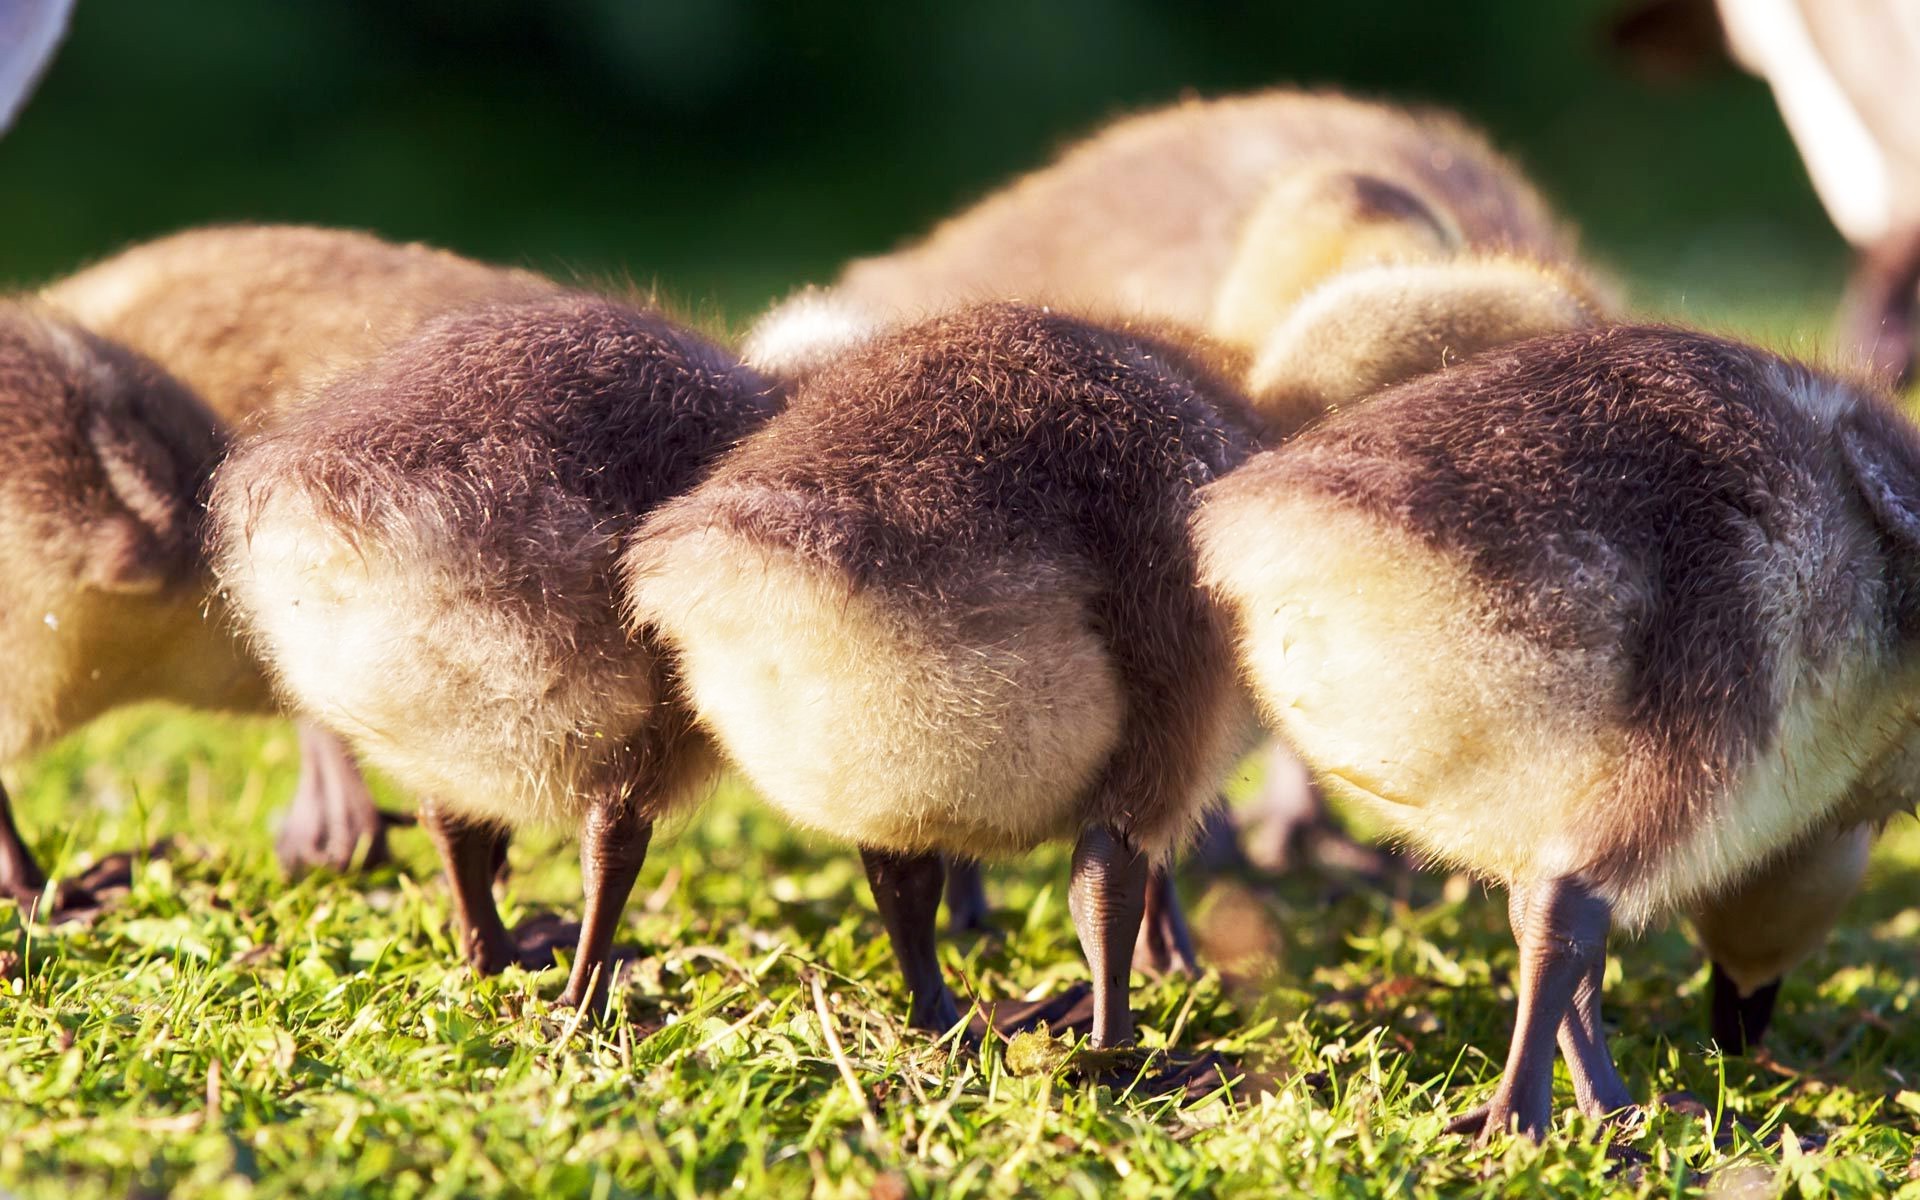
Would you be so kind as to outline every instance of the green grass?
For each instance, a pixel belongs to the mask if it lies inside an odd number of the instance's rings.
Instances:
[[[296,743],[284,724],[136,709],[99,723],[5,777],[38,850],[62,871],[107,851],[174,834],[176,855],[144,866],[125,900],[92,927],[34,931],[0,901],[0,1192],[69,1198],[160,1194],[926,1196],[1401,1195],[1920,1195],[1920,1032],[1908,1018],[1920,991],[1912,964],[1920,919],[1920,831],[1903,819],[1883,842],[1872,881],[1831,944],[1787,985],[1769,1060],[1722,1059],[1705,1044],[1703,968],[1681,931],[1616,943],[1607,1000],[1617,1059],[1637,1096],[1687,1090],[1745,1123],[1725,1141],[1678,1113],[1659,1113],[1617,1153],[1595,1128],[1564,1119],[1544,1147],[1511,1140],[1481,1151],[1441,1132],[1445,1119],[1487,1096],[1510,1029],[1514,960],[1499,897],[1429,879],[1398,901],[1306,874],[1284,879],[1186,879],[1185,889],[1218,971],[1196,982],[1143,983],[1134,994],[1147,1042],[1219,1049],[1272,1082],[1263,1096],[1182,1106],[1078,1082],[1070,1071],[1016,1074],[995,1047],[976,1059],[904,1030],[905,996],[853,856],[841,847],[803,844],[733,784],[682,828],[657,838],[621,936],[639,954],[620,989],[616,1019],[600,1028],[550,1008],[559,972],[476,980],[457,964],[446,893],[421,834],[396,834],[401,863],[358,878],[281,879],[272,859],[269,817],[293,788]],[[991,877],[1003,936],[943,946],[949,974],[970,992],[1001,997],[1070,982],[1085,973],[1063,904],[1064,855],[1055,848]],[[579,875],[565,840],[525,838],[515,845],[508,919],[544,905],[577,912]],[[817,985],[859,1095],[845,1082],[816,1010]]]
[[[1754,1127],[1717,1146],[1697,1121],[1663,1114],[1630,1143],[1647,1161],[1623,1164],[1589,1129],[1565,1123],[1542,1149],[1517,1140],[1480,1151],[1442,1133],[1444,1118],[1485,1096],[1509,1027],[1513,957],[1497,896],[1423,881],[1409,903],[1335,888],[1325,879],[1186,881],[1224,977],[1143,985],[1134,996],[1149,1040],[1218,1048],[1274,1080],[1264,1097],[1181,1107],[1076,1082],[1070,1072],[1015,1075],[997,1049],[975,1061],[902,1029],[905,998],[852,855],[833,846],[805,846],[733,785],[683,829],[657,839],[622,936],[638,950],[613,1023],[597,1029],[550,1007],[558,972],[475,980],[456,964],[447,899],[421,834],[397,834],[402,863],[365,877],[283,881],[272,861],[267,816],[293,787],[295,740],[284,725],[139,710],[104,721],[10,777],[39,845],[60,867],[167,832],[179,838],[176,857],[146,865],[127,899],[93,927],[31,931],[0,907],[0,1188],[24,1195],[228,1194],[435,1195],[1169,1195],[1690,1194],[1733,1182],[1819,1194],[1878,1195],[1904,1184],[1920,1139],[1920,1037],[1906,1020],[1920,990],[1911,968],[1920,897],[1920,832],[1897,824],[1840,935],[1787,986],[1770,1064],[1720,1058],[1704,1044],[1703,972],[1683,934],[1668,930],[1616,946],[1607,995],[1623,1072],[1641,1097],[1685,1088]],[[968,989],[1000,997],[1084,974],[1062,899],[1064,856],[1054,850],[992,877],[1004,937],[946,946],[947,968]],[[516,846],[508,918],[537,905],[577,908],[578,875],[566,842],[528,839]],[[814,1007],[817,980],[862,1099],[841,1078]],[[1776,1135],[1788,1124],[1806,1146],[1797,1154]]]

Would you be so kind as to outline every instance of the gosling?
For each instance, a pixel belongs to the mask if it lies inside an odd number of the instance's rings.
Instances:
[[[481,303],[553,294],[557,285],[531,273],[485,265],[424,245],[391,243],[361,232],[298,226],[266,225],[198,228],[139,244],[46,287],[40,299],[92,331],[158,361],[199,395],[218,417],[242,434],[272,420],[294,397],[311,393],[333,375],[368,361],[435,314]],[[299,723],[300,779],[276,838],[276,852],[288,870],[322,866],[338,871],[387,860],[387,816],[377,809],[355,763],[335,735],[309,722]]]
[[[568,295],[483,307],[433,320],[386,355],[335,382],[237,451],[218,473],[211,506],[216,569],[238,615],[291,707],[344,734],[359,753],[416,791],[448,872],[467,961],[481,973],[545,957],[504,928],[490,889],[504,830],[537,822],[578,827],[586,911],[562,1004],[598,1009],[607,994],[609,952],[619,916],[643,862],[654,820],[700,792],[714,757],[682,706],[654,639],[626,631],[614,582],[620,550],[650,509],[694,484],[718,456],[773,413],[776,394],[717,347],[659,315],[591,297]]]
[[[1608,931],[1729,897],[1783,857],[1910,805],[1920,629],[1920,436],[1870,389],[1720,338],[1668,329],[1620,327],[1533,340],[1387,391],[1207,489],[1196,525],[1204,578],[1239,628],[1241,662],[1266,717],[1324,778],[1355,794],[1428,854],[1506,884],[1520,957],[1519,1016],[1493,1100],[1454,1124],[1485,1137],[1514,1126],[1537,1139],[1549,1125],[1556,1036],[1582,1112],[1604,1116],[1632,1103],[1607,1051],[1598,1009]]]
[[[1153,869],[1191,833],[1253,729],[1224,623],[1199,589],[1185,524],[1199,486],[1235,466],[1253,447],[1252,425],[1210,370],[1178,344],[1005,302],[954,312],[883,335],[801,381],[787,410],[727,458],[706,482],[649,517],[624,564],[635,629],[671,650],[696,720],[763,797],[801,827],[856,842],[911,996],[909,1023],[924,1030],[948,1030],[960,1017],[934,952],[944,855],[971,860],[1019,854],[1049,840],[1074,838],[1069,907],[1092,972],[1092,1044],[1112,1047],[1132,1038],[1128,973]]]
[[[967,303],[1011,297],[1107,321],[1137,321],[1214,343],[1221,370],[1240,383],[1262,418],[1262,440],[1275,445],[1334,408],[1359,402],[1381,387],[1517,339],[1594,324],[1616,303],[1578,259],[1574,238],[1519,168],[1458,117],[1328,93],[1281,90],[1180,104],[1120,119],[894,253],[852,263],[831,288],[803,290],[757,321],[742,350],[748,361],[786,377],[802,376],[891,325]],[[1365,865],[1373,856],[1331,830],[1318,796],[1299,787],[1297,763],[1276,747],[1257,811],[1254,854],[1275,867],[1309,840],[1334,858]],[[1140,964],[1154,972],[1192,965],[1177,907],[1155,904]],[[972,866],[958,863],[948,893],[956,925],[983,922],[986,901]],[[1210,844],[1231,845],[1231,835],[1217,831]]]

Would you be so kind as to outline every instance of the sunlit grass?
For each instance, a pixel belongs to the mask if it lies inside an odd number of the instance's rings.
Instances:
[[[402,863],[360,879],[282,880],[271,858],[268,814],[292,789],[294,737],[283,725],[144,710],[109,718],[16,774],[23,821],[61,865],[165,833],[180,839],[177,857],[147,865],[127,899],[94,927],[31,932],[0,908],[7,997],[0,1032],[0,1186],[24,1195],[95,1196],[183,1188],[183,1194],[1034,1195],[1562,1193],[1667,1195],[1744,1179],[1771,1187],[1791,1177],[1870,1195],[1903,1183],[1920,1134],[1920,1039],[1909,1026],[1920,896],[1920,833],[1904,820],[1886,838],[1871,885],[1832,944],[1787,986],[1768,1062],[1720,1058],[1703,1034],[1703,972],[1683,934],[1668,930],[1616,947],[1608,998],[1619,1061],[1639,1096],[1686,1089],[1752,1127],[1717,1145],[1694,1120],[1664,1114],[1633,1140],[1634,1163],[1566,1122],[1543,1149],[1513,1142],[1482,1152],[1442,1133],[1444,1118],[1483,1097],[1509,1028],[1513,958],[1497,896],[1426,880],[1403,902],[1315,878],[1188,880],[1187,891],[1228,975],[1137,989],[1146,1038],[1219,1049],[1274,1080],[1265,1096],[1180,1107],[1058,1077],[1010,1075],[995,1049],[975,1061],[902,1029],[905,999],[851,854],[801,843],[735,786],[654,850],[622,937],[638,950],[614,1022],[599,1029],[548,1008],[558,973],[475,980],[456,964],[445,894],[421,835],[397,834]],[[1062,900],[1063,855],[1051,851],[992,877],[1004,936],[947,946],[948,968],[965,989],[1001,997],[1084,974]],[[568,843],[535,837],[516,845],[508,916],[536,905],[577,906],[578,875]],[[817,976],[862,1094],[858,1103],[838,1075],[811,998]]]

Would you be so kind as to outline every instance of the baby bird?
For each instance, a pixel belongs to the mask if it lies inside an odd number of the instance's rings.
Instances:
[[[1225,387],[1180,346],[1023,305],[995,304],[948,314],[877,337],[799,383],[789,408],[727,458],[703,484],[650,517],[624,563],[635,626],[671,650],[696,719],[760,793],[799,826],[856,842],[911,995],[911,1024],[944,1031],[960,1018],[934,953],[944,854],[970,859],[1020,854],[1049,839],[1075,838],[1069,906],[1093,974],[1093,1044],[1118,1046],[1132,1038],[1127,976],[1152,868],[1191,833],[1252,728],[1224,624],[1198,588],[1185,524],[1198,488],[1238,463],[1252,446],[1252,430]]]
[[[266,225],[200,228],[137,245],[43,289],[41,299],[90,330],[149,356],[193,389],[221,419],[243,432],[268,421],[295,396],[308,394],[333,374],[364,362],[410,333],[432,315],[490,300],[503,301],[555,293],[556,285],[531,273],[488,266],[424,245],[391,243],[361,232],[310,227]],[[286,867],[326,866],[338,870],[386,859],[385,816],[376,808],[355,764],[336,736],[314,724],[301,722],[301,777],[275,843]]]
[[[1601,1116],[1631,1103],[1606,1047],[1598,1010],[1607,932],[1733,894],[1783,858],[1912,804],[1920,664],[1920,437],[1878,394],[1759,350],[1688,331],[1620,326],[1529,341],[1393,388],[1208,488],[1196,524],[1205,580],[1237,623],[1242,664],[1267,718],[1323,776],[1354,794],[1428,854],[1506,884],[1520,956],[1519,1017],[1492,1103],[1455,1123],[1486,1136],[1514,1125],[1538,1138],[1549,1123],[1556,1036],[1583,1112]]]
[[[897,322],[979,301],[1012,298],[1071,311],[1097,320],[1144,321],[1174,337],[1207,339],[1239,361],[1206,351],[1250,395],[1270,445],[1380,387],[1521,337],[1593,323],[1613,303],[1578,263],[1571,238],[1521,171],[1454,115],[1355,99],[1334,93],[1280,90],[1181,104],[1119,119],[895,253],[851,263],[831,288],[801,291],[756,322],[742,351],[748,361],[786,377],[802,376]],[[1309,840],[1332,857],[1367,863],[1372,855],[1332,831],[1316,793],[1299,787],[1297,764],[1277,749],[1252,823],[1255,854],[1275,866]],[[1171,952],[1143,947],[1142,966],[1157,971],[1192,963],[1169,888],[1157,887],[1148,941]],[[971,864],[959,863],[952,875],[948,901],[959,926],[984,920],[985,898]],[[1231,847],[1231,833],[1218,829],[1206,842]]]
[[[616,593],[616,563],[624,543],[654,506],[691,486],[718,457],[774,411],[772,389],[714,345],[661,316],[589,296],[564,295],[468,310],[433,320],[381,358],[342,376],[238,450],[218,473],[211,508],[216,568],[236,612],[292,707],[343,733],[358,752],[422,795],[422,818],[443,853],[469,963],[484,973],[536,955],[503,927],[490,890],[500,831],[531,823],[569,823],[579,830],[587,907],[562,1004],[597,1007],[606,993],[608,955],[620,912],[642,865],[653,821],[705,785],[714,757],[687,717],[652,637],[626,631]]]
[[[1577,273],[1525,259],[1483,256],[1427,263],[1399,263],[1361,267],[1332,276],[1302,295],[1289,311],[1277,318],[1244,374],[1250,400],[1266,422],[1273,442],[1298,432],[1330,412],[1359,403],[1390,385],[1461,362],[1482,351],[1552,333],[1589,328],[1601,324],[1609,304]]]
[[[267,687],[210,607],[210,581],[200,556],[200,493],[226,443],[219,421],[193,394],[149,360],[87,332],[35,302],[0,302],[0,643],[6,646],[5,686],[0,686],[0,762],[15,761],[119,704],[145,699],[170,699],[202,707],[250,710],[269,705]],[[28,909],[40,906],[48,881],[14,824],[7,794],[0,787],[0,891]],[[57,912],[91,907],[98,899],[85,882],[69,882],[50,897]]]

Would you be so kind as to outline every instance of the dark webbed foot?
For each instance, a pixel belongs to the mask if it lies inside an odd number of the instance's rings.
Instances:
[[[1770,1025],[1781,983],[1778,979],[1762,986],[1743,996],[1734,981],[1716,962],[1712,967],[1710,982],[1710,1032],[1714,1041],[1725,1054],[1745,1055],[1762,1040]]]
[[[1741,1136],[1776,1150],[1789,1140],[1804,1150],[1816,1150],[1824,1146],[1828,1139],[1826,1132],[1803,1122],[1799,1126],[1783,1121],[1763,1134],[1764,1125],[1748,1117],[1723,1110],[1716,1113],[1715,1108],[1691,1092],[1677,1091],[1660,1094],[1651,1107],[1683,1115],[1699,1123],[1703,1131],[1710,1135],[1717,1148],[1731,1148]]]
[[[33,920],[48,924],[94,920],[132,887],[134,861],[163,857],[170,849],[169,841],[162,839],[142,852],[120,852],[105,856],[78,874],[54,882],[50,901],[44,876],[35,884],[30,881],[16,886],[9,884],[4,890]]]
[[[904,854],[865,848],[860,851],[874,899],[910,992],[909,1026],[929,1032],[944,1033],[960,1022],[960,1011],[937,960],[937,912],[948,869],[938,853]]]
[[[960,935],[993,932],[990,917],[991,911],[979,864],[969,859],[951,858],[946,861],[946,878],[945,893],[948,912],[948,929],[951,934]]]
[[[290,873],[318,867],[344,872],[357,866],[370,867],[391,861],[386,832],[390,827],[414,824],[413,816],[382,811],[375,804],[359,768],[344,744],[333,734],[304,722],[298,725],[301,751],[301,770],[296,790],[282,821],[274,846],[282,867]]]
[[[581,922],[568,919],[555,912],[536,912],[508,930],[503,949],[506,956],[503,966],[517,966],[531,970],[542,970],[556,965],[559,951],[576,947],[582,927]]]
[[[1058,1036],[1089,1035],[1093,1027],[1093,990],[1091,984],[1075,983],[1061,991],[1037,1000],[997,1001],[987,1005],[985,1025],[1005,1038],[1037,1030],[1044,1024],[1050,1034]],[[975,1034],[985,1032],[976,1024]]]
[[[1177,1094],[1187,1101],[1198,1100],[1226,1089],[1231,1090],[1244,1075],[1225,1057],[1215,1052],[1185,1053],[1174,1051],[1155,1051],[1148,1055],[1127,1055],[1126,1051],[1115,1056],[1119,1061],[1092,1072],[1094,1079],[1110,1086],[1128,1088],[1136,1097],[1158,1097]],[[1146,1061],[1125,1062],[1129,1056]]]
[[[1190,1101],[1202,1098],[1243,1079],[1243,1073],[1221,1055],[1210,1051],[1195,1053],[1172,1050],[1146,1050],[1126,1047],[1114,1049],[1088,1048],[1081,1053],[1069,1073],[1075,1077],[1130,1091],[1136,1096],[1155,1097],[1178,1093]],[[969,1029],[975,1038],[985,1038],[987,1027],[1009,1041],[1021,1034],[1044,1030],[1051,1038],[1089,1037],[1094,1027],[1093,988],[1085,984],[1077,984],[1042,1000],[997,1002],[989,1006],[987,1023],[975,1020]]]
[[[134,859],[163,857],[171,848],[168,840],[162,839],[140,853],[118,853],[105,857],[77,875],[59,881],[49,890],[48,878],[28,848],[13,819],[10,796],[0,786],[0,893],[14,900],[34,920],[48,924],[93,919],[120,893],[131,887]]]

